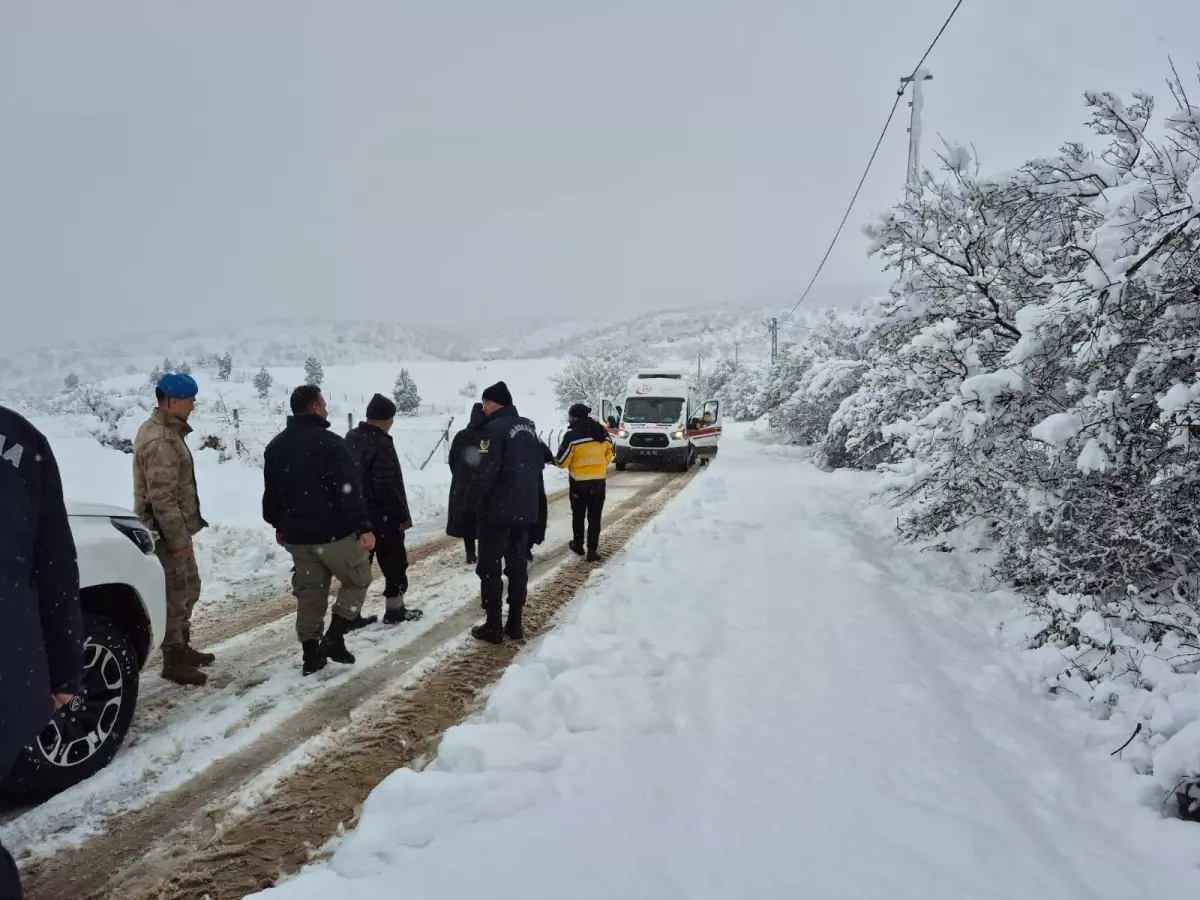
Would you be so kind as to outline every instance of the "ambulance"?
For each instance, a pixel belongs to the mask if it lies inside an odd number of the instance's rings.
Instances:
[[[715,456],[722,429],[719,400],[701,400],[695,386],[683,372],[648,370],[638,374],[628,382],[623,405],[610,400],[601,400],[601,418],[608,428],[614,444],[616,469],[624,471],[630,462],[661,466],[683,472],[698,459],[705,461]]]

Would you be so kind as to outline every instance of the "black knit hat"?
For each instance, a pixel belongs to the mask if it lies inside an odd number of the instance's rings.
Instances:
[[[513,403],[513,398],[505,382],[501,381],[485,389],[482,394],[482,400],[496,403],[501,406],[511,406]]]
[[[366,417],[368,420],[383,421],[394,418],[397,410],[396,404],[390,399],[381,394],[376,393],[368,403],[366,411]]]
[[[586,418],[591,414],[591,408],[582,403],[576,403],[571,406],[568,411],[568,416],[571,418],[575,418],[579,419]]]

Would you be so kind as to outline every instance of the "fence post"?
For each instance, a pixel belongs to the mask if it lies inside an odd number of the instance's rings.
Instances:
[[[234,408],[232,412],[235,432],[235,453],[240,456],[245,455],[245,449],[240,438],[240,412],[238,408]]]

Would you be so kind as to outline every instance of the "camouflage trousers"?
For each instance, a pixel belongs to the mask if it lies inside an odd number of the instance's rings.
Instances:
[[[166,594],[166,625],[162,645],[166,647],[186,644],[190,637],[190,624],[192,611],[200,596],[201,582],[194,554],[183,558],[175,556],[163,544],[155,550],[164,570]]]

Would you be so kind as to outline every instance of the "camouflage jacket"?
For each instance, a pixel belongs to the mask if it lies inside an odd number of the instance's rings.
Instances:
[[[155,409],[148,420],[140,427],[134,442],[133,464],[134,486],[134,511],[142,521],[160,535],[168,550],[181,550],[191,546],[191,537],[208,525],[201,515],[192,455],[184,440],[192,430],[187,423],[171,418],[159,409]]]

